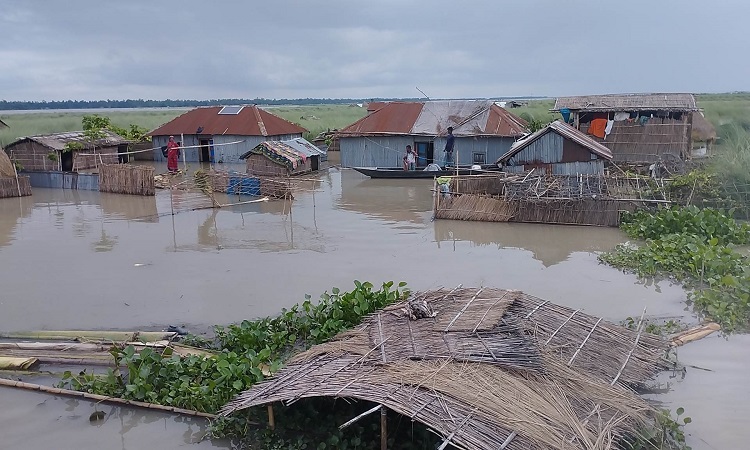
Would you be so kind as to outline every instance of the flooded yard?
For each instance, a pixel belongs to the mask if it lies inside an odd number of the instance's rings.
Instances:
[[[198,334],[214,325],[275,314],[282,308],[303,301],[305,293],[316,296],[334,286],[348,291],[354,279],[373,281],[407,281],[411,290],[480,285],[519,290],[617,322],[646,310],[648,315],[695,321],[686,309],[684,289],[666,282],[648,283],[598,263],[596,255],[627,239],[618,229],[606,228],[464,222],[431,220],[432,193],[430,180],[372,180],[350,170],[330,169],[291,202],[274,201],[223,208],[190,211],[201,194],[158,192],[156,197],[136,197],[85,191],[34,189],[33,197],[0,200],[0,286],[0,331],[43,329],[161,329],[179,324]],[[90,403],[0,388],[3,445],[32,449],[65,448],[192,448],[227,447],[226,442],[197,442],[205,431],[204,421],[107,406],[102,409],[110,415],[102,426],[89,425]],[[750,433],[740,422],[750,414],[750,394],[746,386],[750,364],[747,336],[731,336],[728,341],[717,336],[680,348],[680,361],[689,366],[686,374],[664,374],[665,392],[654,397],[672,408],[683,406],[694,421],[687,429],[693,450],[743,448]],[[220,203],[237,202],[237,197],[225,197]]]

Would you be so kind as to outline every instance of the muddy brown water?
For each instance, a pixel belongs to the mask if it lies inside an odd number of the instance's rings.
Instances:
[[[615,321],[640,314],[646,306],[648,315],[695,321],[685,306],[685,291],[667,282],[645,282],[598,263],[596,255],[627,239],[619,230],[608,228],[485,223],[431,220],[431,180],[372,180],[350,170],[332,169],[323,174],[290,204],[279,201],[189,212],[204,199],[199,195],[158,191],[156,197],[138,197],[83,191],[35,189],[33,197],[0,200],[0,331],[40,329],[162,329],[172,323],[200,333],[217,324],[278,313],[280,309],[302,301],[307,292],[315,297],[334,286],[349,290],[354,279],[373,281],[407,281],[411,289],[480,285],[516,289]],[[205,421],[116,407],[102,408],[109,417],[104,424],[90,426],[91,403],[0,388],[1,448],[191,448],[226,447],[226,442],[198,441],[205,431]],[[694,421],[687,429],[693,449],[744,449],[750,432],[742,423],[750,414],[747,384],[750,366],[749,337],[733,335],[729,340],[713,338],[688,345],[679,351],[681,361],[710,371],[688,367],[686,374],[664,374],[660,379],[666,392],[654,397],[671,407],[683,406]],[[235,196],[220,196],[220,203],[238,202]]]

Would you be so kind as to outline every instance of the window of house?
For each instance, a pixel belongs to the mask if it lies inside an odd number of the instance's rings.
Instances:
[[[477,152],[473,153],[473,163],[476,164],[485,164],[486,162],[486,155],[483,153],[482,153]]]

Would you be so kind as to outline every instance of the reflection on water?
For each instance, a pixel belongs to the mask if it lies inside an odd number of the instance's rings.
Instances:
[[[595,253],[608,250],[626,238],[619,230],[606,228],[534,225],[431,220],[432,184],[431,180],[371,180],[354,171],[330,169],[291,200],[244,204],[214,209],[190,210],[207,199],[202,194],[159,190],[154,198],[81,191],[34,189],[33,197],[0,200],[0,257],[5,263],[0,274],[0,330],[55,329],[162,329],[171,324],[198,331],[242,319],[276,314],[280,309],[302,301],[307,292],[315,297],[334,286],[349,290],[353,280],[404,280],[415,290],[457,285],[514,288],[615,321],[640,313],[646,305],[649,315],[666,315],[693,320],[684,305],[685,291],[669,282],[647,283],[598,263]],[[66,420],[49,426],[72,444],[68,447],[89,448],[97,441],[80,429],[92,429],[80,407],[57,400],[48,399],[49,417],[25,410],[27,402],[39,394],[14,394],[14,407],[0,412],[0,419],[14,420],[15,427],[7,439],[15,443],[33,440],[32,448],[55,448],[54,443],[34,432],[57,416]],[[125,410],[114,413],[102,428],[115,427],[102,435],[125,435],[127,449],[175,447],[152,444],[156,442],[192,442],[203,430],[194,423],[177,423],[162,416],[142,416]],[[728,377],[706,378],[707,383],[717,382],[720,393],[707,400],[693,373],[688,372],[689,393],[676,384],[666,396],[671,403],[707,401],[716,412],[724,407],[719,399],[730,396],[737,383],[739,366],[726,367]],[[705,355],[723,360],[735,356],[726,352],[740,350],[713,340]],[[224,206],[253,198],[217,195],[216,200]],[[739,416],[750,416],[750,401],[734,407]],[[713,417],[703,417],[710,436],[716,423]],[[44,274],[43,282],[28,282],[29,274]],[[174,436],[175,429],[187,437],[182,441]],[[96,448],[123,448],[120,443]],[[731,438],[748,437],[739,430]],[[712,448],[698,443],[692,448]],[[1,390],[3,401],[10,391]]]
[[[574,252],[599,252],[608,251],[623,240],[622,234],[618,229],[571,226],[559,226],[538,224],[496,223],[481,223],[465,221],[437,220],[434,225],[435,239],[438,245],[453,244],[457,241],[467,241],[479,246],[495,246],[499,249],[508,248],[524,249],[530,251],[535,259],[541,261],[546,268],[564,261]]]
[[[132,450],[158,448],[167,449],[186,447],[196,450],[211,448],[231,448],[230,442],[204,440],[208,424],[206,420],[131,408],[125,408],[104,404],[19,390],[0,386],[0,398],[4,407],[0,409],[0,422],[3,430],[0,448],[38,450],[75,448],[83,450],[113,449]],[[93,423],[89,421],[89,416],[96,410],[105,412],[104,420]]]

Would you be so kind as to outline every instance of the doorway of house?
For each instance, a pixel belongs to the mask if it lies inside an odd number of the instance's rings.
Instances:
[[[417,161],[417,167],[425,167],[433,162],[434,158],[434,142],[415,142],[415,146],[417,151],[418,158]]]
[[[200,151],[200,162],[213,162],[213,139],[199,139]]]
[[[61,151],[61,167],[62,171],[69,172],[73,170],[73,153],[72,149],[67,151]]]

